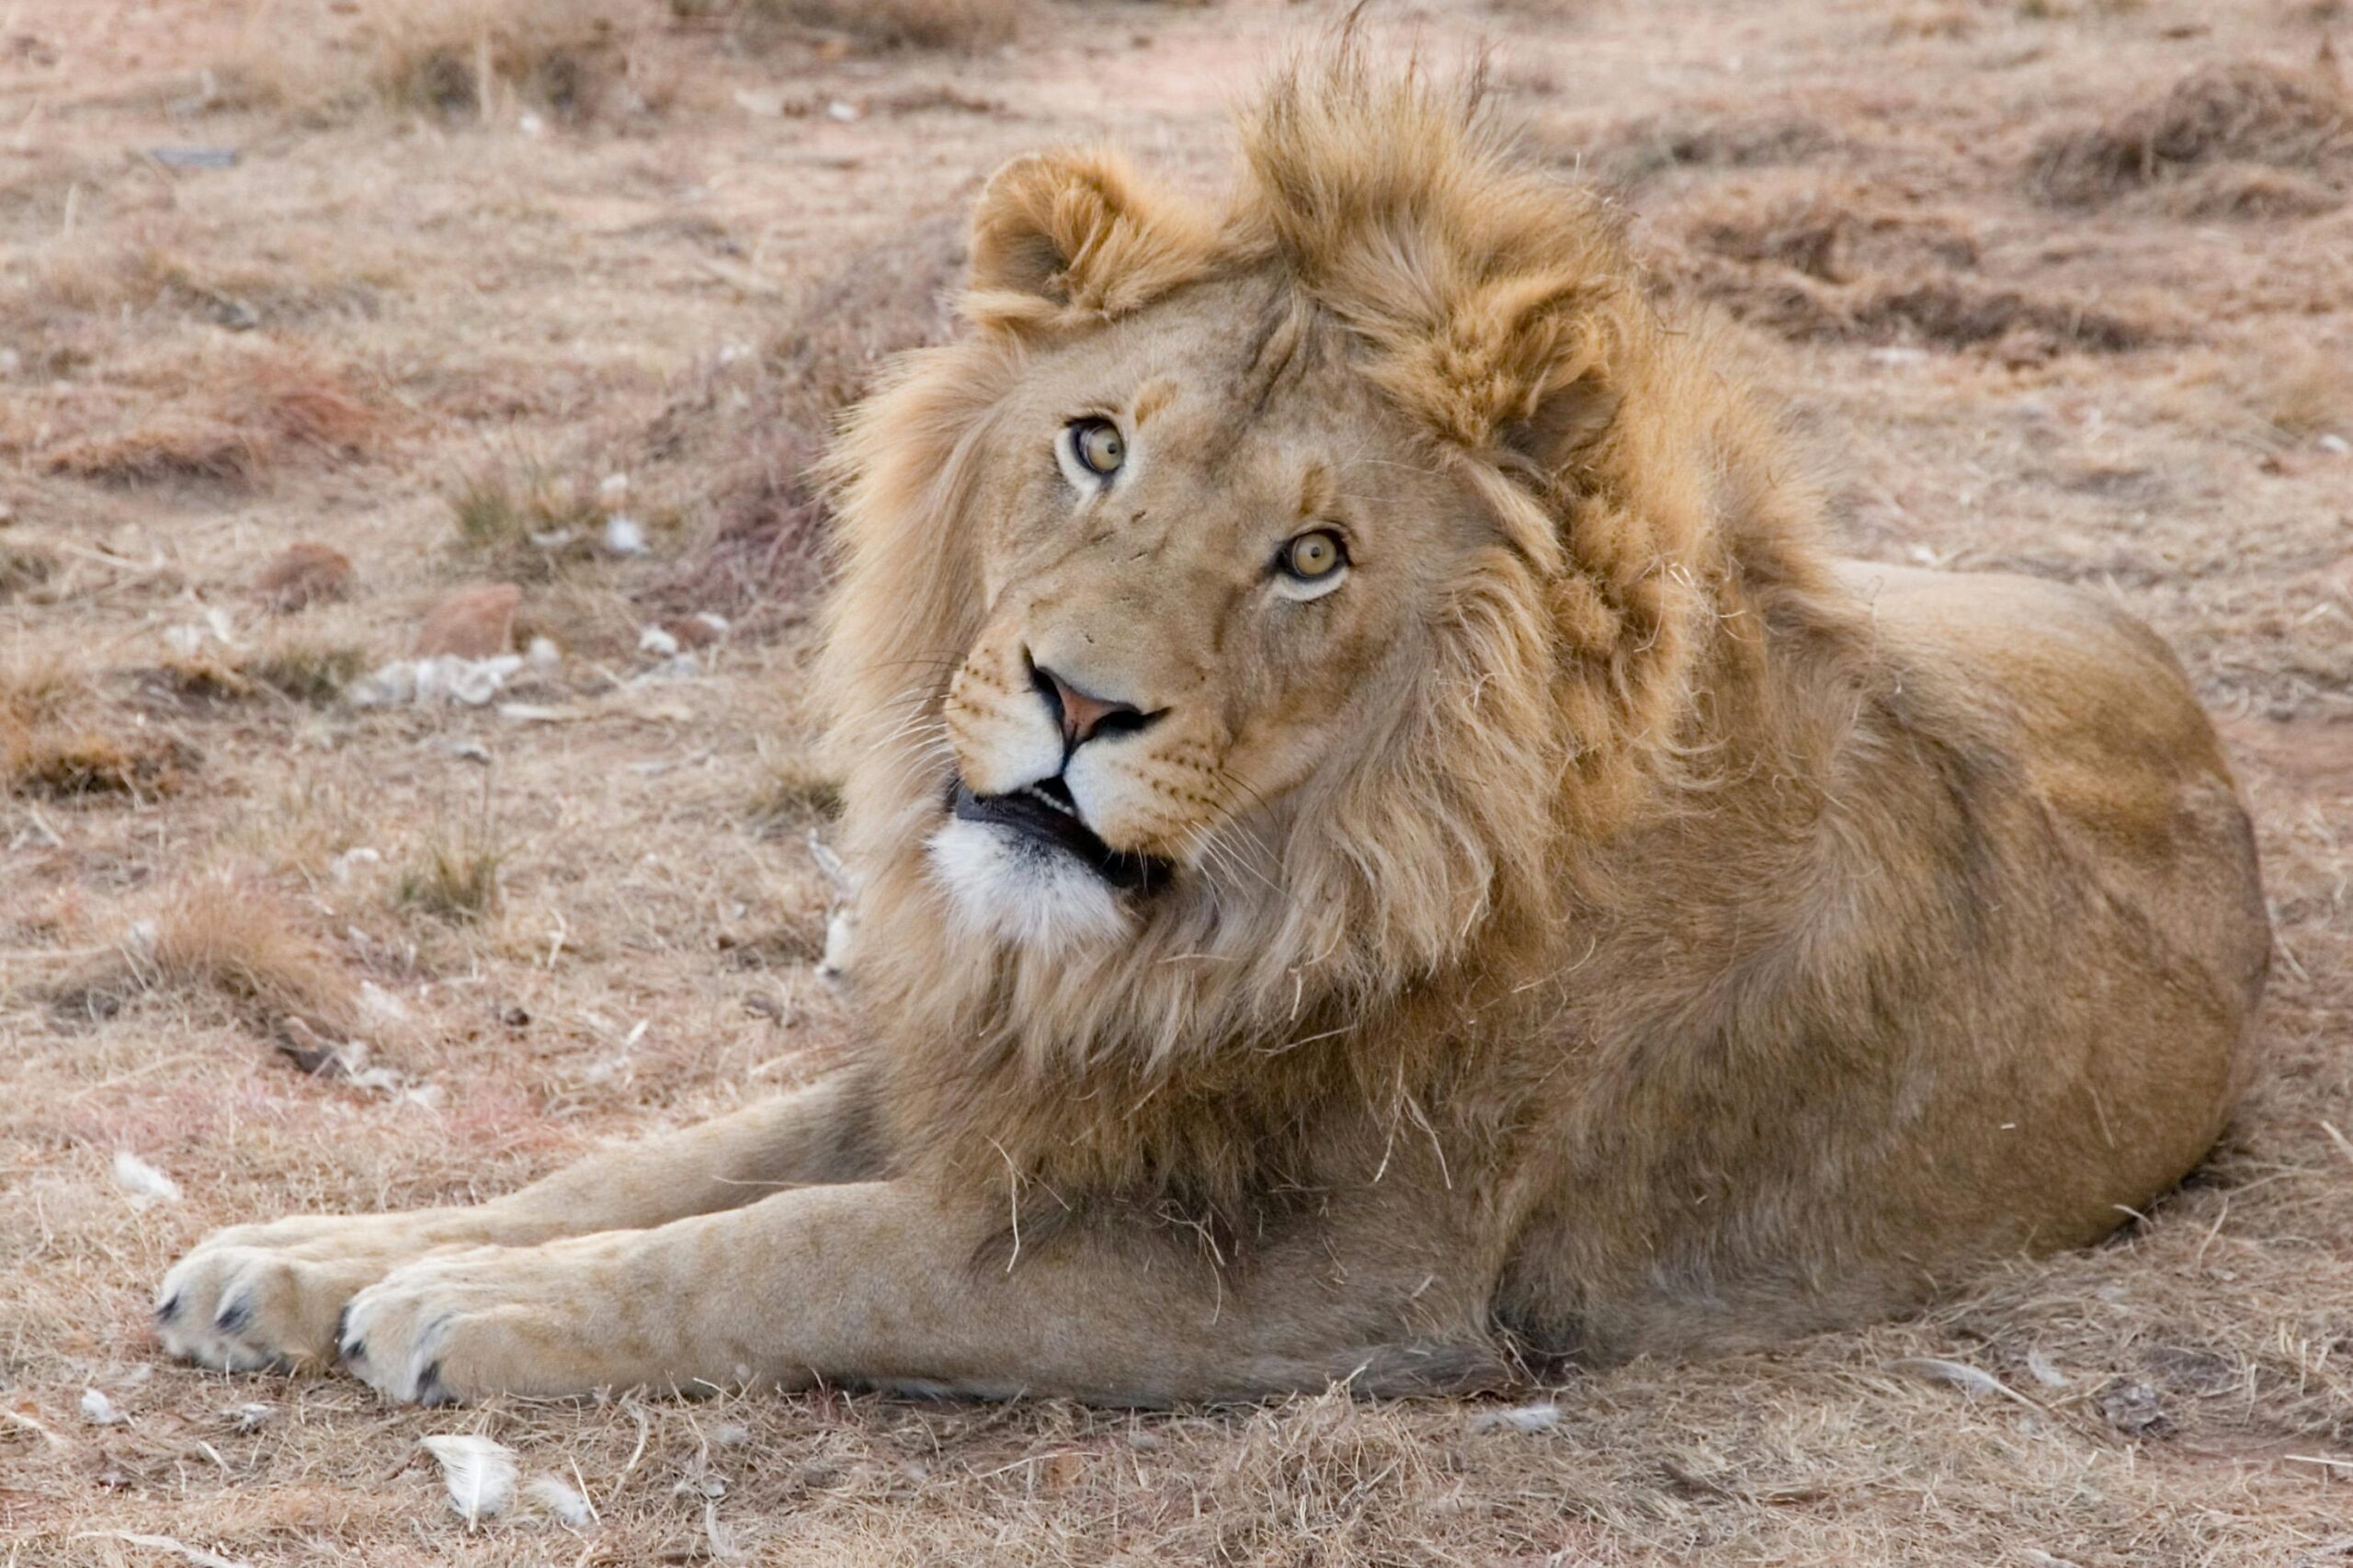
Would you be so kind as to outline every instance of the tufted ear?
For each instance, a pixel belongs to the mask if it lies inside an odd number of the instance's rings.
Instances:
[[[1483,278],[1438,276],[1406,289],[1391,285],[1381,293],[1415,300],[1416,309],[1358,312],[1361,328],[1383,351],[1370,372],[1449,443],[1510,457],[1549,479],[1575,468],[1615,420],[1621,396],[1614,374],[1620,317],[1609,287],[1545,267]]]
[[[1184,199],[1147,185],[1115,153],[1066,152],[1029,154],[1008,164],[992,177],[976,204],[971,250],[971,286],[962,308],[977,324],[1006,328],[1068,326],[1125,314],[1209,270],[1218,231],[1211,221]]]

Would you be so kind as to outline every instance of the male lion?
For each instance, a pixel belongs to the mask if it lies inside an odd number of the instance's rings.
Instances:
[[[2248,823],[2210,725],[2158,639],[2097,597],[2032,581],[1833,562],[1817,539],[1822,505],[1699,338],[1662,325],[1605,204],[1521,159],[1472,96],[1376,75],[1347,53],[1284,78],[1244,124],[1245,172],[1223,210],[1204,210],[1092,153],[1017,160],[979,199],[963,340],[914,356],[853,420],[836,455],[843,562],[826,677],[847,770],[847,852],[864,878],[856,988],[872,1024],[855,1064],[800,1094],[581,1165],[482,1207],[234,1227],[180,1261],[157,1297],[164,1343],[210,1366],[342,1361],[396,1400],[827,1379],[994,1394],[1027,1390],[1116,1402],[1247,1398],[1344,1380],[1366,1391],[1466,1387],[1552,1361],[1749,1346],[1904,1309],[1986,1260],[2089,1243],[2178,1177],[2210,1147],[2241,1084],[2269,940]]]

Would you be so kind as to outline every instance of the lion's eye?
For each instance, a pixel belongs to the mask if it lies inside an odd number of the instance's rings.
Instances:
[[[1117,426],[1106,419],[1086,419],[1072,425],[1072,448],[1081,466],[1093,474],[1108,478],[1121,467],[1125,456],[1124,441]]]
[[[1334,531],[1319,529],[1297,536],[1284,544],[1278,557],[1278,566],[1287,575],[1300,583],[1319,583],[1329,579],[1347,563],[1347,552],[1342,540]]]

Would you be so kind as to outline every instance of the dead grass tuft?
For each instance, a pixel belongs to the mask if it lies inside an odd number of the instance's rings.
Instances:
[[[91,676],[52,649],[0,663],[0,789],[22,796],[71,801],[93,796],[142,800],[174,793],[199,760],[193,748],[160,727],[131,723],[103,708]]]
[[[0,665],[0,725],[31,726],[53,721],[89,690],[86,677],[71,668],[57,652],[51,650],[18,655]]]
[[[2353,104],[2336,74],[2325,66],[2296,70],[2257,61],[2205,66],[2180,80],[2161,97],[2136,103],[2106,121],[2048,136],[2036,148],[2027,173],[2029,187],[2039,199],[2059,207],[2098,206],[2129,192],[2166,183],[2199,166],[2231,160],[2290,168],[2317,169],[2353,149]]]
[[[1017,36],[1029,8],[1024,0],[749,0],[748,12],[757,20],[812,28],[842,35],[870,49],[915,48],[977,52],[1008,44]]]
[[[564,566],[595,558],[605,514],[580,482],[553,475],[535,462],[525,461],[506,472],[482,471],[465,478],[450,499],[458,551],[475,568],[494,577],[513,582],[545,581]]]
[[[814,751],[792,749],[767,757],[755,789],[752,812],[756,819],[783,830],[802,827],[837,816],[841,808],[841,783],[835,770],[825,767]]]
[[[2335,210],[2345,203],[2344,194],[2322,181],[2298,172],[2249,164],[2229,163],[2199,171],[2165,187],[2160,206],[2165,216],[2196,221],[2278,221],[2314,216]]]
[[[2300,438],[2326,434],[2353,435],[2353,347],[2341,343],[2317,344],[2301,341],[2282,346],[2260,358],[2253,374],[2249,399],[2256,415],[2280,435]]]
[[[634,13],[620,0],[375,0],[364,9],[347,7],[352,19],[343,31],[322,39],[317,21],[306,16],[296,32],[304,47],[287,47],[289,3],[259,6],[235,53],[219,67],[220,100],[233,106],[267,105],[320,117],[344,114],[369,104],[449,119],[506,118],[526,108],[566,122],[589,119],[606,106],[628,71],[624,46]]]
[[[1594,147],[1569,149],[1569,156],[1604,182],[1632,185],[1676,168],[1751,168],[1808,163],[1838,150],[1843,141],[1832,127],[1808,115],[1743,109],[1712,114],[1651,117],[1615,126],[1603,134]]]
[[[1882,206],[1859,190],[1835,187],[1780,198],[1735,190],[1712,197],[1691,227],[1689,243],[1712,255],[1745,264],[1773,264],[1825,282],[1847,283],[1872,274],[1909,273],[1927,268],[1964,269],[1977,265],[1980,248],[1969,225],[1958,217]]]
[[[339,699],[347,687],[367,671],[368,662],[364,653],[354,647],[290,640],[259,651],[241,662],[239,674],[292,701],[324,707]]]
[[[420,842],[402,868],[394,883],[393,895],[397,904],[455,924],[472,924],[496,909],[500,895],[500,873],[507,854],[486,825],[478,824],[460,828],[438,827]]]
[[[36,545],[0,541],[0,603],[5,603],[45,584],[55,574],[58,564],[56,555]]]
[[[338,700],[347,687],[367,671],[368,664],[362,652],[353,647],[291,639],[233,656],[203,653],[166,657],[150,675],[149,686],[185,701],[221,704],[271,697],[313,706],[327,706]]]
[[[255,685],[230,663],[208,653],[168,656],[153,672],[153,683],[176,697],[196,702],[228,702],[255,696]]]
[[[1735,317],[1792,341],[1908,344],[1949,350],[1992,347],[2006,360],[2027,363],[2064,352],[2116,353],[2164,341],[2170,334],[2164,324],[2059,292],[2005,286],[1921,266],[1870,273],[1849,259],[1840,222],[1699,233],[1698,243],[1666,254],[1663,269],[1671,286],[1717,303]],[[1896,233],[1895,248],[1953,262],[1974,254],[1965,233],[1931,229],[1924,234]]]
[[[273,887],[252,879],[214,877],[184,885],[167,899],[152,920],[137,923],[116,948],[61,983],[51,1001],[62,1012],[93,1018],[111,1016],[143,995],[219,998],[253,1028],[273,1034],[293,1028],[348,1036],[358,1018],[358,988],[343,967],[320,941],[306,932],[289,903]]]
[[[151,960],[160,980],[185,987],[202,986],[270,1018],[294,1017],[347,1029],[356,1014],[355,986],[324,947],[301,930],[289,907],[272,890],[253,882],[216,879],[196,884],[172,900],[158,921]]]
[[[215,417],[168,408],[125,429],[68,440],[43,454],[46,472],[113,486],[132,487],[174,481],[194,481],[244,486],[258,478],[267,460],[267,443],[258,433]]]
[[[145,731],[119,733],[88,726],[40,723],[21,725],[0,724],[0,774],[15,792],[62,801],[105,795],[142,799],[168,795],[181,787],[196,760],[192,749],[178,740]]]
[[[304,360],[265,353],[237,356],[171,403],[141,411],[107,430],[72,437],[44,449],[40,461],[47,472],[119,488],[177,481],[246,486],[258,483],[280,460],[301,451],[345,459],[364,456],[374,449],[383,419],[334,371]]]

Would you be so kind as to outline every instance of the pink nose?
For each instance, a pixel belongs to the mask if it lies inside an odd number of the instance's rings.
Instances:
[[[1099,698],[1086,692],[1043,666],[1035,667],[1035,676],[1040,690],[1058,716],[1066,749],[1073,750],[1104,731],[1121,732],[1140,727],[1147,717],[1134,705]]]

